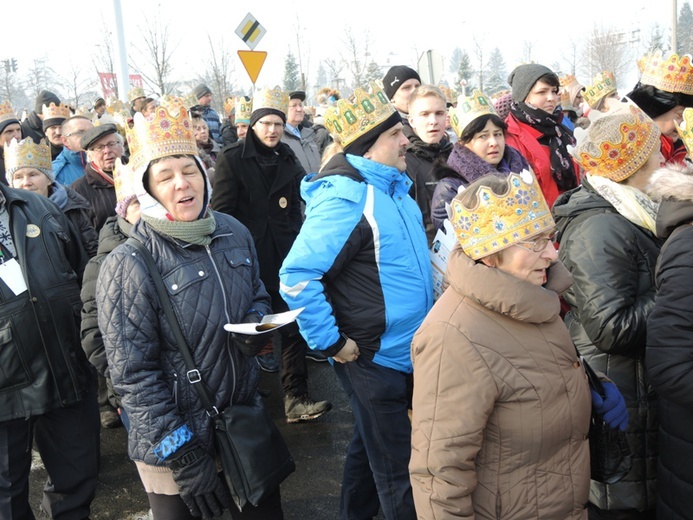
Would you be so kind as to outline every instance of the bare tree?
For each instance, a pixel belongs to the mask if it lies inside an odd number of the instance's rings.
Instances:
[[[208,85],[212,90],[215,107],[220,113],[223,113],[223,106],[226,99],[234,92],[235,88],[233,78],[235,74],[235,69],[232,58],[227,49],[231,48],[225,43],[223,35],[215,42],[208,33],[208,40],[210,48],[207,58],[205,74],[202,78],[204,83]]]
[[[523,51],[520,62],[524,64],[533,63],[533,42],[529,40],[525,40],[523,44]]]
[[[345,65],[344,61],[341,57],[337,58],[332,57],[327,59],[323,60],[322,64],[326,67],[327,71],[328,81],[332,82],[333,81],[340,78]]]
[[[25,76],[25,84],[28,90],[28,96],[36,98],[42,90],[49,90],[55,93],[56,85],[56,75],[53,69],[47,65],[47,58],[34,59]]]
[[[172,43],[170,39],[169,27],[165,20],[154,17],[141,31],[144,47],[140,51],[139,62],[133,60],[133,67],[142,77],[152,90],[162,96],[172,92],[176,86],[172,78],[173,69],[172,58],[179,43]]]
[[[12,71],[5,67],[2,66],[0,80],[0,99],[9,101],[12,106],[16,109],[22,104],[26,104],[27,98],[23,90],[21,82],[17,73]]]
[[[345,38],[343,42],[345,46],[347,55],[344,61],[348,69],[352,76],[354,87],[362,86],[369,61],[370,54],[369,50],[371,42],[370,33],[366,30],[360,35],[356,35],[350,26],[345,27]]]
[[[483,41],[481,41],[475,36],[473,40],[474,44],[473,52],[476,58],[477,67],[476,72],[478,79],[478,89],[484,92],[484,85],[485,63],[484,54]]]
[[[96,51],[92,56],[92,63],[97,76],[101,73],[105,73],[115,75],[115,59],[113,51],[114,46],[113,42],[112,33],[109,26],[102,17],[100,34],[102,35],[101,43],[96,45]],[[113,84],[115,93],[115,97],[118,97],[118,84],[116,80]]]
[[[582,61],[584,73],[591,78],[604,71],[612,71],[617,79],[627,75],[632,60],[630,47],[632,43],[628,39],[628,33],[620,32],[613,29],[595,26],[589,36],[583,48],[584,52]]]
[[[563,54],[564,59],[567,64],[566,72],[573,75],[577,75],[578,64],[580,63],[581,45],[576,40],[570,39],[568,43],[567,50]]]
[[[75,108],[79,107],[82,101],[83,96],[93,91],[96,86],[96,82],[94,78],[86,75],[83,68],[71,61],[70,66],[63,78],[62,86],[67,95],[63,102],[69,103]]]

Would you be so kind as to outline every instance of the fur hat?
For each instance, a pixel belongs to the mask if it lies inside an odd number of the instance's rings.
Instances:
[[[388,99],[392,100],[395,94],[404,82],[410,79],[417,79],[420,83],[421,81],[419,74],[413,69],[407,66],[401,65],[390,67],[383,79],[383,89]]]
[[[558,76],[552,70],[545,66],[531,63],[533,64],[524,64],[517,67],[511,72],[508,78],[508,82],[511,86],[512,90],[512,96],[513,100],[519,103],[524,102],[535,83],[542,77],[548,74],[556,77],[556,84],[559,84]]]

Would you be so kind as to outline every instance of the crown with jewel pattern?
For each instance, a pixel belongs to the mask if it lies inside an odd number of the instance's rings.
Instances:
[[[131,104],[132,103],[137,99],[146,97],[143,87],[133,87],[128,93],[128,100]]]
[[[44,121],[54,119],[66,119],[71,116],[70,109],[69,105],[64,104],[60,103],[57,105],[52,102],[48,105],[43,104],[42,109],[42,113]]]
[[[134,182],[134,173],[132,167],[128,164],[123,164],[120,158],[116,159],[113,171],[113,176],[117,202],[123,201],[127,198],[135,196],[136,192]]]
[[[167,109],[169,113],[178,113],[181,108],[189,108],[185,99],[181,97],[170,94],[165,94],[161,99],[158,105]]]
[[[640,83],[653,86],[661,90],[672,93],[680,93],[689,95],[693,95],[693,57],[689,54],[685,54],[680,56],[672,52],[663,55],[660,49],[655,52],[649,54],[638,60],[638,67],[641,72]]]
[[[43,139],[38,143],[34,143],[33,139],[29,137],[19,141],[14,139],[4,145],[4,150],[5,168],[9,176],[12,173],[21,168],[35,168],[35,169],[52,171],[51,152],[50,145]]]
[[[182,107],[177,111],[169,112],[166,107],[158,106],[148,118],[139,113],[135,114],[133,127],[127,130],[127,140],[131,155],[129,163],[134,171],[139,171],[141,167],[146,167],[152,160],[173,155],[197,155],[198,151],[192,128],[191,120],[187,109]]]
[[[450,113],[450,122],[457,136],[460,137],[463,133],[466,127],[473,121],[479,117],[488,114],[497,114],[493,103],[487,95],[480,91],[475,89],[471,96],[460,95],[457,101],[457,105]]]
[[[9,101],[5,101],[4,103],[0,104],[0,124],[7,122],[5,121],[10,121],[14,120],[18,121],[18,118],[14,110]]]
[[[267,87],[256,91],[254,94],[252,106],[252,112],[264,108],[277,110],[285,114],[288,112],[289,94],[283,91],[279,86],[275,86],[274,90]]]
[[[506,179],[508,188],[505,194],[497,195],[487,186],[479,187],[476,193],[476,205],[470,209],[461,202],[459,195],[452,199],[449,210],[450,220],[459,242],[465,253],[474,260],[482,258],[507,248],[520,241],[526,240],[540,233],[551,230],[556,226],[537,180],[531,171],[524,170],[520,173],[510,173]]]
[[[573,101],[573,92],[575,88],[581,89],[583,88],[576,78],[573,74],[568,74],[559,78],[560,90],[561,106],[563,110],[571,110],[576,111],[579,107],[574,106]]]
[[[686,108],[684,110],[681,124],[675,123],[677,131],[681,138],[688,152],[689,156],[691,156],[693,148],[693,108]]]
[[[637,172],[660,146],[660,131],[656,124],[639,108],[632,102],[618,102],[599,118],[592,121],[585,135],[573,152],[574,157],[587,173],[607,178],[615,182],[621,182]]]
[[[233,103],[235,110],[235,114],[234,119],[235,123],[244,123],[249,124],[253,108],[253,102],[252,98],[240,97],[233,97]]]
[[[327,109],[324,115],[325,125],[331,134],[338,135],[341,143],[345,147],[352,143],[358,138],[384,122],[396,112],[396,108],[390,103],[381,86],[378,82],[370,82],[370,93],[361,88],[357,88],[353,94],[354,104],[344,99],[337,100],[335,104]]]
[[[592,85],[587,86],[583,94],[583,98],[592,109],[598,104],[600,100],[612,93],[617,91],[616,80],[614,74],[609,71],[605,71],[594,77]]]

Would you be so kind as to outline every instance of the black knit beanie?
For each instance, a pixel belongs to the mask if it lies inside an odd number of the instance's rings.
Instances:
[[[49,106],[51,102],[58,106],[61,102],[57,95],[47,90],[42,90],[37,97],[35,101],[35,109],[34,109],[37,114],[42,114],[42,109],[43,105]]]
[[[211,93],[211,91],[207,86],[203,84],[199,84],[199,85],[195,87],[194,92],[195,95],[197,100],[198,100],[204,96]]]
[[[44,119],[42,123],[42,127],[44,132],[49,128],[53,126],[57,126],[62,125],[62,123],[67,119],[62,117],[56,117],[58,118]]]
[[[363,156],[373,145],[381,134],[403,120],[398,112],[394,112],[390,117],[375,127],[359,137],[355,141],[344,147],[344,152],[353,155]]]
[[[281,111],[276,109],[270,108],[259,108],[251,113],[249,122],[249,126],[252,127],[258,120],[267,115],[273,114],[281,117],[284,124],[286,123],[286,115]]]
[[[401,65],[391,67],[383,78],[383,88],[386,95],[389,100],[391,101],[397,91],[405,81],[413,78],[421,82],[419,74],[413,69],[407,66]]]
[[[545,66],[537,64],[524,64],[515,68],[510,74],[508,78],[508,82],[511,87],[513,100],[519,103],[523,103],[534,85],[541,77],[548,74],[556,76],[556,83],[558,83],[558,78],[552,70]]]
[[[4,131],[7,126],[13,123],[20,124],[20,123],[19,119],[15,118],[13,119],[8,119],[1,122],[0,123],[0,134]]]

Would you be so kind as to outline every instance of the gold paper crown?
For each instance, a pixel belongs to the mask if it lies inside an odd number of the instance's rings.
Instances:
[[[460,137],[468,125],[473,121],[479,117],[488,114],[497,114],[494,105],[488,96],[482,92],[475,89],[471,96],[459,95],[456,108],[451,111],[450,122],[457,136]]]
[[[496,195],[489,187],[480,187],[477,192],[477,204],[472,208],[465,207],[457,196],[451,201],[450,220],[459,242],[467,255],[475,260],[482,258],[511,246],[519,241],[525,240],[545,231],[553,229],[555,225],[551,212],[534,175],[526,169],[519,174],[513,172],[507,177],[508,189],[504,195]]]
[[[681,125],[675,122],[677,131],[681,138],[690,156],[693,149],[693,108],[686,108],[683,112],[683,119]]]
[[[161,98],[159,105],[167,109],[169,113],[179,113],[181,108],[189,108],[186,103],[184,98],[170,94],[167,94]]]
[[[568,88],[574,85],[579,83],[576,78],[573,74],[568,74],[564,76],[559,78],[559,83],[561,87]]]
[[[620,182],[629,177],[641,168],[656,149],[660,147],[660,132],[657,126],[641,109],[631,102],[627,103],[618,103],[608,112],[591,123],[584,138],[574,151],[574,156],[581,166],[590,174],[605,177],[615,182]]]
[[[70,108],[68,105],[60,103],[56,106],[52,101],[48,106],[44,104],[42,107],[42,114],[45,121],[51,119],[58,119],[56,118],[66,119],[70,117]]]
[[[274,89],[266,88],[259,90],[254,93],[252,108],[252,112],[264,108],[278,110],[285,114],[288,112],[289,94],[285,92],[277,85]]]
[[[17,115],[15,113],[9,101],[5,101],[4,103],[0,104],[0,123],[5,123],[3,122],[14,120],[18,121]]]
[[[249,123],[253,108],[253,99],[247,99],[244,97],[237,97],[233,99],[235,111],[235,117],[234,121],[237,123],[244,123],[249,124]]]
[[[384,122],[396,112],[396,108],[390,103],[378,82],[370,82],[370,93],[360,88],[355,89],[353,96],[356,101],[352,104],[343,99],[337,100],[335,105],[328,108],[324,115],[325,125],[331,133],[338,135],[342,146],[346,147],[360,137]]]
[[[660,49],[654,53],[645,56],[638,61],[638,67],[642,75],[640,80],[641,84],[650,85],[667,92],[693,95],[693,69],[692,58],[690,54],[686,54],[681,56],[671,52],[664,57]]]
[[[19,141],[13,139],[4,145],[4,150],[5,168],[8,173],[13,172],[21,168],[31,168],[42,169],[52,171],[51,152],[49,144],[43,139],[37,144],[29,137]]]
[[[134,173],[132,167],[128,164],[123,164],[120,158],[116,159],[116,160],[113,172],[114,185],[116,194],[116,198],[119,203],[129,197],[134,196],[136,193],[134,182]]]
[[[225,114],[230,114],[234,108],[234,99],[236,98],[230,97],[229,97],[225,100],[224,105],[224,110]]]
[[[560,89],[561,105],[562,110],[575,110],[578,108],[573,105],[571,97],[571,90],[575,87],[580,85],[578,81],[575,76],[571,74],[567,74],[567,75],[559,78]]]
[[[615,77],[613,73],[609,71],[605,71],[594,77],[592,85],[586,87],[585,91],[583,93],[583,98],[591,108],[594,108],[600,100],[617,90]]]
[[[143,87],[133,87],[128,93],[128,100],[131,104],[137,99],[146,97]]]
[[[189,93],[184,97],[182,99],[183,105],[184,103],[185,108],[190,108],[198,105],[198,99],[194,92],[194,91]]]
[[[191,120],[185,107],[181,107],[178,113],[168,111],[165,107],[159,106],[154,111],[147,119],[141,114],[135,114],[133,127],[127,130],[127,140],[131,154],[130,163],[134,171],[138,171],[143,166],[147,166],[153,159],[174,155],[198,155],[198,151],[192,128]]]

